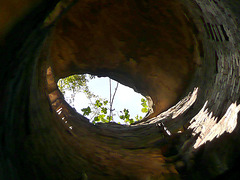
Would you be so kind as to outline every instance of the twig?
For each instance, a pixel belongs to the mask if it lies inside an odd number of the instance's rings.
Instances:
[[[110,109],[111,114],[110,118],[112,115],[112,121],[113,119],[113,113],[114,109],[112,109],[114,99],[118,88],[119,83],[117,83],[114,93],[112,97],[112,99],[110,103],[111,108]]]
[[[111,79],[109,78],[110,92],[110,110],[109,119],[111,116],[112,110],[111,97],[112,99],[111,90]]]
[[[113,104],[114,98],[116,94],[118,87],[119,83],[117,83],[114,94],[112,98],[112,100],[111,104]]]

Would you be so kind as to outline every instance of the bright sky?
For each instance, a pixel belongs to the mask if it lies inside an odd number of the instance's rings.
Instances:
[[[130,118],[134,118],[138,115],[143,117],[147,114],[141,112],[142,107],[141,104],[141,98],[143,98],[142,94],[137,93],[132,89],[119,83],[118,89],[115,96],[113,104],[113,108],[116,110],[114,112],[118,111],[123,111],[124,107],[125,108],[129,110]],[[97,77],[89,81],[88,86],[90,91],[94,94],[99,96],[102,98],[106,98],[108,101],[110,96],[109,91],[110,91],[109,84],[109,78],[97,78]],[[87,107],[89,103],[89,101],[87,97],[86,97],[84,93],[78,93],[75,97],[75,102],[74,104],[75,108],[78,112],[82,114],[82,113],[81,109]],[[113,95],[117,82],[111,79],[112,83],[112,95]],[[120,122],[119,116],[115,116],[113,121]],[[71,95],[68,93],[66,93],[66,97],[67,96]]]

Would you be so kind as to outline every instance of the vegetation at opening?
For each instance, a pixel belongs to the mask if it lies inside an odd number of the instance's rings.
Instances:
[[[65,95],[66,92],[69,91],[71,92],[71,98],[67,101],[69,101],[70,105],[74,103],[76,94],[80,92],[84,93],[89,100],[90,101],[89,105],[85,108],[81,109],[82,113],[84,116],[88,116],[91,122],[95,124],[96,123],[101,122],[103,123],[114,122],[114,117],[117,116],[123,121],[127,124],[130,124],[134,122],[142,119],[142,116],[137,115],[135,118],[131,118],[130,111],[126,108],[119,112],[114,109],[114,99],[117,93],[119,83],[117,83],[116,87],[115,87],[113,92],[112,93],[113,88],[112,85],[112,81],[109,77],[109,99],[99,97],[89,90],[88,83],[90,80],[95,78],[96,77],[91,75],[85,74],[81,74],[83,75],[73,75],[65,78],[58,81],[58,86],[61,92]],[[142,98],[140,103],[141,103],[142,108],[141,110],[144,114],[148,112],[148,107],[146,98]]]

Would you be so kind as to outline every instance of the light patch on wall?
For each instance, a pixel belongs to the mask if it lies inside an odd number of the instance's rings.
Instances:
[[[194,145],[195,149],[204,144],[208,141],[212,141],[215,138],[217,138],[221,136],[224,132],[231,133],[233,132],[237,125],[237,121],[238,113],[240,110],[240,105],[237,106],[236,102],[231,104],[226,112],[219,122],[218,123],[218,118],[213,116],[211,111],[209,113],[207,108],[206,110],[206,106],[208,102],[209,101],[206,101],[203,107],[196,116],[192,118],[191,122],[190,120],[191,125],[187,128],[189,129],[193,129],[193,135],[199,134],[199,136]]]
[[[198,87],[195,87],[193,91],[194,92],[191,92],[185,97],[175,105],[167,110],[163,112],[156,117],[149,120],[145,122],[139,123],[140,124],[151,124],[159,122],[166,118],[171,117],[172,119],[176,118],[181,115],[189,109],[195,102],[197,98],[198,92]]]

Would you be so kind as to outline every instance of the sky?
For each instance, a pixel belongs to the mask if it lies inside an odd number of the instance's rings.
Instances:
[[[123,111],[124,108],[129,110],[130,118],[134,118],[138,115],[144,117],[145,115],[146,114],[141,112],[142,107],[141,104],[141,98],[145,97],[140,94],[135,92],[133,89],[123,85],[119,83],[119,85],[114,99],[113,106],[115,110],[114,112],[118,112]],[[90,91],[94,94],[106,99],[109,100],[110,93],[109,83],[109,79],[108,77],[104,77],[98,78],[96,77],[88,82],[88,86]],[[85,108],[89,105],[89,101],[87,97],[86,97],[84,93],[80,93],[76,94],[75,99],[74,106],[77,111],[82,114],[81,108]],[[113,95],[117,82],[113,80],[111,80],[112,88],[112,95]],[[114,121],[122,123],[119,117],[115,116],[114,117]],[[70,92],[67,92],[65,97],[70,96]]]

